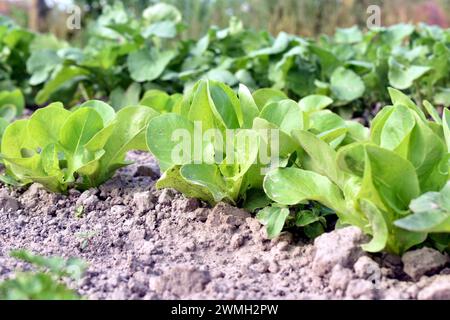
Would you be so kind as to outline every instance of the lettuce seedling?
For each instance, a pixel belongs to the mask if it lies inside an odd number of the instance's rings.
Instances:
[[[150,121],[147,133],[148,148],[158,160],[164,173],[156,185],[161,188],[166,187],[174,188],[188,196],[197,197],[212,204],[222,201],[227,201],[235,204],[245,199],[248,191],[262,189],[263,174],[261,170],[266,165],[271,165],[272,160],[279,162],[279,165],[284,165],[279,158],[271,159],[272,150],[268,147],[271,130],[278,128],[259,116],[261,112],[253,95],[242,84],[237,96],[229,86],[211,80],[198,82],[174,107],[172,113],[166,113],[154,118]],[[293,143],[289,143],[287,134],[282,134],[280,157],[286,159],[295,151]],[[269,97],[265,98],[259,91],[258,103],[273,101]],[[268,158],[267,163],[262,163],[261,154],[264,150]]]
[[[28,120],[18,120],[7,127],[2,140],[1,156],[6,168],[6,174],[1,178],[4,182],[16,185],[25,185],[37,181],[50,191],[57,192],[66,192],[68,188],[73,186],[82,189],[86,189],[97,186],[111,177],[117,169],[128,164],[125,160],[126,152],[130,150],[146,150],[145,139],[145,129],[150,118],[159,114],[151,108],[142,106],[127,107],[116,113],[110,106],[100,101],[92,101],[87,102],[71,111],[66,110],[61,103],[54,103],[44,108],[37,110]]]
[[[277,125],[270,123],[267,119],[276,116],[268,110],[264,115],[262,110],[272,103],[286,97],[280,91],[271,89],[259,90],[252,95],[246,87],[241,84],[237,96],[231,88],[219,82],[201,80],[173,107],[173,113],[166,113],[154,118],[150,121],[147,133],[147,143],[150,150],[158,160],[164,173],[156,185],[160,188],[170,187],[176,189],[188,196],[199,198],[212,204],[223,200],[235,204],[248,198],[261,203],[253,197],[261,189],[264,175],[263,168],[270,166],[285,166],[289,157],[295,150],[296,146],[284,132],[280,133],[281,147],[276,156],[274,147],[271,150],[271,134],[278,129]],[[288,113],[290,101],[285,100],[286,109]]]

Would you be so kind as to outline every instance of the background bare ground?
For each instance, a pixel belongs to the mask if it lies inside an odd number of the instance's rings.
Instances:
[[[368,299],[450,299],[450,277],[449,258],[432,249],[422,249],[409,252],[401,258],[384,254],[368,255],[360,249],[360,244],[367,241],[358,229],[351,227],[324,234],[312,242],[287,232],[273,240],[267,240],[265,231],[257,221],[246,212],[222,203],[211,209],[194,199],[187,199],[172,190],[154,190],[154,183],[159,174],[156,162],[147,153],[129,153],[135,164],[118,172],[114,178],[103,186],[81,193],[72,190],[68,196],[52,194],[35,185],[23,190],[11,190],[5,187],[0,187],[0,280],[11,277],[15,269],[29,267],[8,257],[10,250],[22,248],[45,255],[74,256],[83,258],[90,266],[82,281],[69,284],[89,299]]]

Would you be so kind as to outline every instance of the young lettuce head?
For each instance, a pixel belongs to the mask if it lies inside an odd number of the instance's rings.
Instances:
[[[145,129],[150,119],[159,113],[148,107],[140,106],[125,107],[116,113],[110,106],[100,101],[91,100],[85,103],[71,111],[66,110],[61,103],[54,103],[44,108],[37,110],[29,119],[16,121],[7,127],[3,136],[0,156],[5,164],[6,170],[5,175],[1,177],[4,182],[16,185],[24,185],[37,182],[53,192],[65,192],[71,187],[86,189],[97,186],[111,177],[117,169],[128,164],[125,160],[126,152],[130,150],[146,150],[145,139]]]

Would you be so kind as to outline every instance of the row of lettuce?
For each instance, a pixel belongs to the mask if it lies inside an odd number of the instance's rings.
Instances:
[[[392,104],[383,108],[372,121],[369,129],[355,120],[348,120],[328,109],[334,100],[324,95],[310,95],[296,101],[290,99],[281,91],[271,88],[251,91],[241,83],[237,93],[224,83],[202,79],[183,94],[170,95],[151,90],[145,94],[143,100],[147,105],[128,106],[116,111],[104,102],[92,100],[68,110],[59,102],[33,112],[30,118],[16,121],[6,128],[1,145],[1,158],[6,168],[2,181],[17,186],[38,182],[53,192],[65,192],[70,188],[86,189],[97,186],[111,177],[117,169],[127,165],[126,154],[129,150],[150,151],[158,160],[163,174],[157,183],[158,188],[174,188],[188,196],[198,198],[213,205],[222,200],[256,213],[261,222],[265,224],[270,238],[278,235],[284,228],[301,227],[307,235],[312,237],[324,231],[327,223],[337,220],[336,227],[351,225],[360,227],[372,240],[363,247],[368,251],[375,252],[385,250],[398,254],[423,243],[448,251],[450,242],[450,186],[449,182],[450,126],[450,113],[448,109],[438,110],[425,100],[420,107],[400,91],[389,87]],[[189,140],[180,147],[180,138],[194,139],[200,125],[202,132],[214,132],[202,136],[200,145]],[[231,141],[224,141],[230,132],[234,133]],[[276,132],[276,149],[272,143]]]
[[[298,99],[311,94],[323,94],[331,97],[340,114],[360,114],[366,106],[390,101],[386,87],[390,86],[401,90],[418,100],[427,99],[437,105],[449,106],[450,102],[450,31],[435,26],[402,24],[377,28],[364,32],[355,27],[337,30],[333,36],[322,36],[315,40],[283,33],[274,38],[265,31],[259,32],[244,28],[240,21],[232,18],[228,27],[224,29],[213,27],[199,40],[180,40],[179,36],[187,26],[183,25],[181,14],[175,7],[161,3],[148,7],[139,18],[132,16],[120,2],[112,6],[106,6],[102,15],[83,31],[89,34],[87,44],[82,48],[74,47],[49,35],[35,34],[16,26],[6,18],[0,18],[0,91],[19,89],[24,93],[28,104],[41,105],[58,100],[69,106],[77,104],[80,99],[107,99],[115,109],[137,103],[144,92],[150,89],[161,89],[171,93],[182,92],[203,78],[224,82],[235,89],[240,82],[252,89],[271,87],[282,90],[291,98]]]

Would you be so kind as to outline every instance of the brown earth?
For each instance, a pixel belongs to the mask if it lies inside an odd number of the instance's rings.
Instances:
[[[114,178],[102,186],[85,192],[71,191],[68,196],[52,194],[35,184],[26,189],[0,188],[0,280],[13,276],[14,270],[29,267],[9,257],[9,251],[22,248],[41,254],[83,258],[90,266],[82,281],[70,284],[82,295],[91,299],[450,299],[450,268],[448,256],[431,249],[422,249],[409,252],[402,258],[386,254],[368,255],[359,248],[367,240],[357,228],[350,227],[323,234],[313,242],[286,231],[276,239],[268,240],[264,228],[247,212],[222,203],[211,209],[194,199],[187,199],[173,190],[155,190],[154,184],[159,175],[158,165],[148,154],[133,152],[128,157],[136,163],[118,172]],[[81,216],[75,212],[82,206],[83,210]]]

